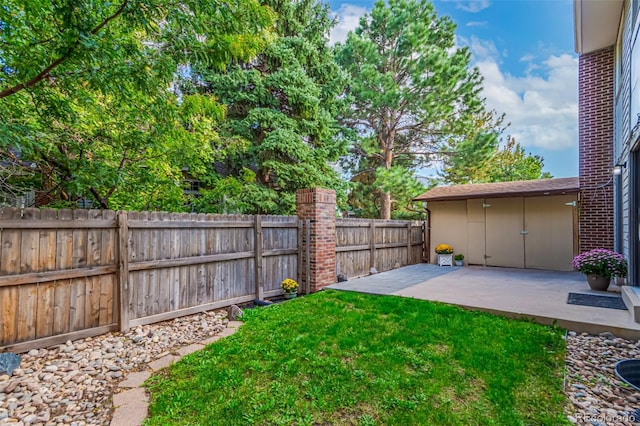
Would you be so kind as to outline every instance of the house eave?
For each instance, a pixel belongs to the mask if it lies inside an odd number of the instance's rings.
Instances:
[[[574,33],[575,49],[576,53],[581,54],[590,53],[615,44],[617,36],[624,0],[574,0]]]

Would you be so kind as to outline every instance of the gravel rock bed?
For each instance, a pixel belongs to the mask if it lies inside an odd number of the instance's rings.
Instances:
[[[0,375],[0,424],[52,426],[63,426],[109,425],[112,413],[112,395],[115,387],[129,372],[144,370],[148,363],[169,354],[182,347],[212,337],[225,329],[228,322],[226,311],[210,311],[155,324],[135,327],[125,333],[115,332],[71,342],[22,354],[22,364],[10,376]]]
[[[22,354],[22,363],[12,376],[0,375],[0,424],[51,426],[72,426],[109,425],[112,413],[112,395],[117,384],[128,372],[144,370],[149,362],[175,352],[180,348],[216,335],[225,328],[228,322],[226,311],[213,311],[134,328],[125,333],[114,332]],[[640,358],[640,343],[618,338],[608,332],[598,336],[568,332],[566,340],[567,344],[565,390],[570,401],[566,408],[567,417],[573,424],[590,426],[633,425],[640,423],[640,418],[634,413],[640,406],[640,393],[620,381],[615,374],[614,366],[617,361],[628,358]]]
[[[598,336],[568,332],[567,341],[565,391],[570,401],[567,411],[569,420],[574,424],[594,426],[615,425],[635,425],[640,423],[640,417],[635,412],[640,406],[640,393],[619,380],[614,370],[616,362],[623,359],[634,358],[640,358],[640,343],[616,337],[612,334],[607,332],[603,333]]]

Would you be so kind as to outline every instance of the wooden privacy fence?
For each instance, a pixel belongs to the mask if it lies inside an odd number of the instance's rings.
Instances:
[[[373,266],[379,272],[390,270],[399,265],[403,266],[422,262],[423,256],[424,226],[422,222],[416,221],[353,219],[336,219],[336,268],[338,273],[344,273],[348,278],[368,275]]]
[[[177,317],[216,308],[282,294],[279,284],[284,278],[291,277],[301,282],[303,292],[309,288],[301,280],[303,224],[297,217],[189,214],[153,212],[123,212],[88,210],[48,210],[7,208],[0,211],[0,350],[22,351]]]

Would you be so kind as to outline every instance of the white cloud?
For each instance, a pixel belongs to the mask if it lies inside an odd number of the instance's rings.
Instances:
[[[500,56],[496,46],[493,42],[480,39],[472,35],[470,42],[463,38],[460,38],[459,42],[469,46],[473,55],[476,60],[482,60],[487,58],[491,58],[497,61]]]
[[[456,8],[464,11],[472,13],[476,13],[488,8],[491,4],[489,0],[467,0],[465,1],[456,1]]]
[[[488,22],[486,21],[470,21],[465,24],[466,27],[486,27],[488,26]]]
[[[369,11],[366,8],[346,3],[343,3],[335,14],[338,19],[338,23],[332,30],[330,36],[330,43],[333,44],[346,41],[349,32],[355,30],[358,26],[361,17]]]
[[[506,121],[511,123],[506,133],[513,135],[519,143],[526,148],[535,147],[551,150],[560,150],[576,146],[577,142],[577,116],[578,112],[577,91],[577,78],[578,62],[576,57],[570,54],[552,55],[543,60],[536,60],[531,54],[520,58],[529,65],[524,76],[514,76],[501,70],[500,56],[493,43],[472,38],[470,46],[475,58],[475,64],[483,76],[483,96],[486,97],[488,107],[500,113],[506,112]]]

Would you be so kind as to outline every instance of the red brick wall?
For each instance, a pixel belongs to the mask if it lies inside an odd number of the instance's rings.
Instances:
[[[613,249],[614,242],[613,183],[611,170],[613,166],[614,92],[614,46],[594,52],[581,55],[579,61],[579,170],[581,193],[581,204],[579,225],[580,245],[580,252],[599,247]]]
[[[310,219],[310,263],[310,284],[311,292],[315,292],[326,286],[336,282],[336,258],[335,254],[336,240],[336,196],[333,190],[315,188],[313,189],[301,189],[296,192],[296,207],[297,215],[301,220]],[[303,281],[306,269],[303,259]]]

